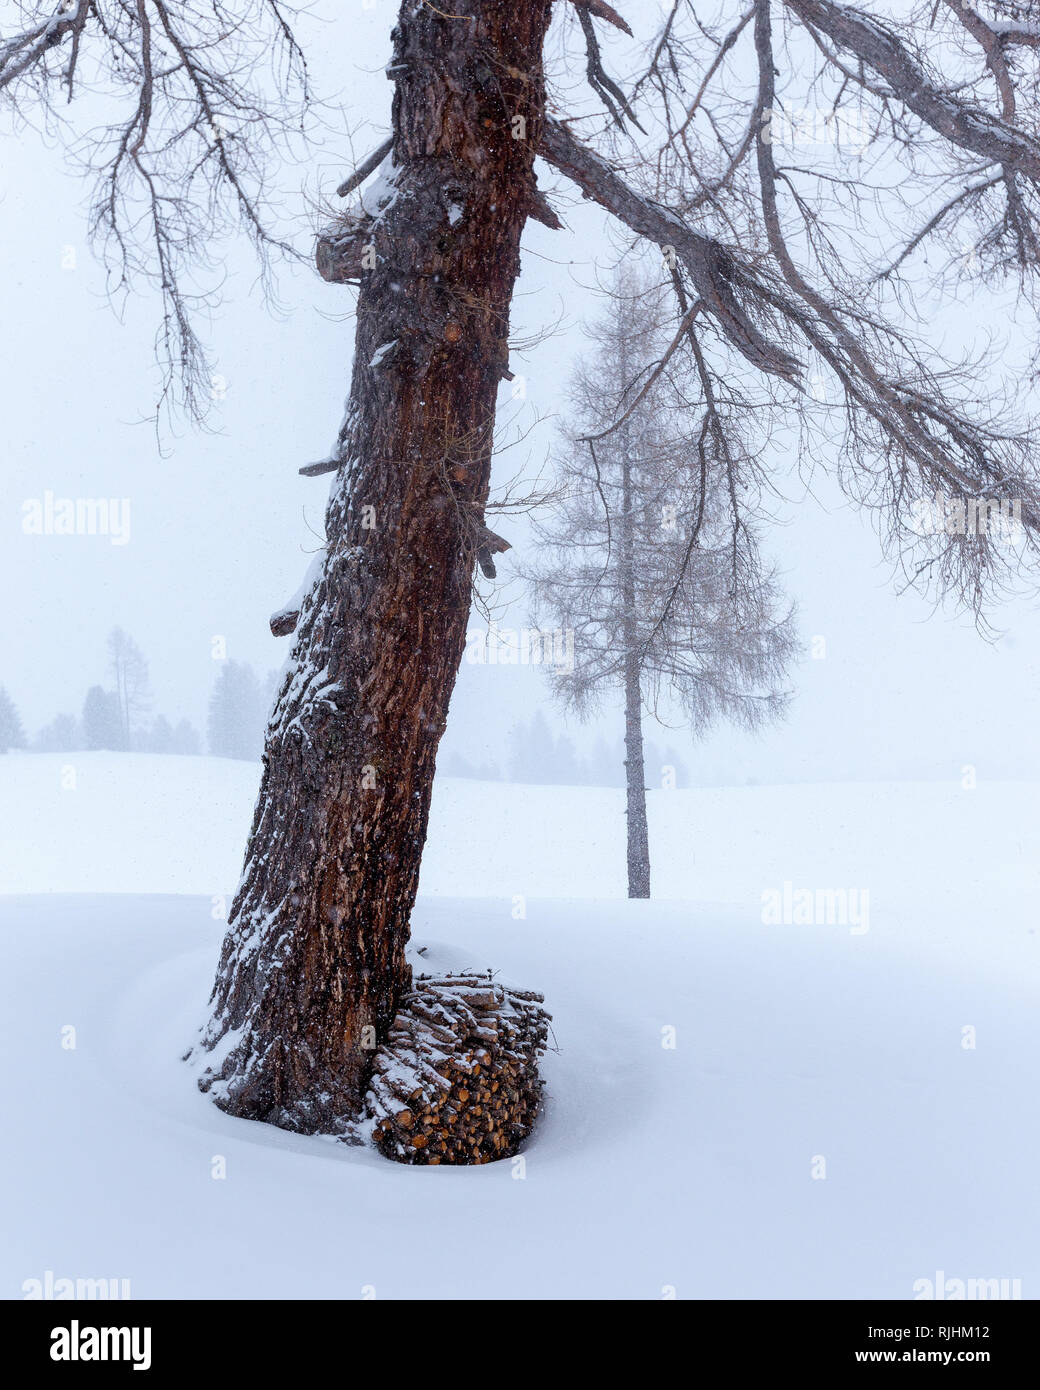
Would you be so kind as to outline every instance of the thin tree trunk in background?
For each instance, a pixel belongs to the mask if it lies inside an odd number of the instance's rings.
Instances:
[[[508,355],[509,306],[519,265],[519,240],[534,190],[533,161],[545,112],[541,53],[552,0],[456,0],[436,7],[405,0],[393,36],[395,196],[370,230],[376,265],[362,277],[350,401],[339,444],[340,469],[325,519],[328,542],[320,575],[302,603],[292,661],[268,728],[263,777],[243,874],[221,957],[204,1046],[218,1049],[201,1084],[231,1113],[309,1132],[344,1132],[360,1109],[375,1043],[384,1039],[411,974],[404,956],[427,827],[435,759],[465,642],[477,541],[488,492],[496,392]]]
[[[637,621],[631,474],[630,428],[627,422],[622,431],[622,500],[620,538],[620,581],[624,619],[625,739],[628,898],[650,898],[650,872],[642,726],[642,700]],[[627,364],[622,362],[622,379],[627,380]]]
[[[637,662],[627,659],[625,675],[625,723],[628,898],[650,898],[650,876],[643,740],[641,721],[641,689]]]

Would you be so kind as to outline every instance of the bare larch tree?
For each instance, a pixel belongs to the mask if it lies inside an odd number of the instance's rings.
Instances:
[[[698,0],[628,18],[651,29],[640,46],[606,0],[402,0],[393,34],[391,138],[343,187],[348,193],[379,167],[378,186],[318,244],[318,266],[325,278],[359,284],[351,399],[334,455],[324,554],[299,603],[276,624],[296,641],[267,733],[262,788],[215,985],[206,1084],[227,1111],[305,1131],[345,1132],[361,1109],[375,1041],[384,1040],[410,980],[404,954],[426,828],[436,752],[464,642],[474,566],[502,544],[484,528],[497,383],[508,371],[509,313],[525,219],[561,223],[534,181],[536,154],[634,236],[662,248],[696,375],[690,386],[740,512],[739,461],[725,449],[735,415],[802,428],[809,456],[834,467],[851,495],[876,511],[910,579],[957,592],[975,609],[1036,550],[1040,529],[1037,474],[1029,429],[1001,417],[1003,382],[918,339],[912,291],[921,283],[919,256],[936,239],[962,247],[949,271],[968,286],[1012,272],[1029,293],[1037,267],[1037,21],[1020,4],[908,6],[897,19],[823,0],[736,0],[709,17]],[[288,129],[284,78],[303,82],[302,56],[278,0],[63,0],[53,4],[6,3],[0,30],[0,89],[24,111],[77,94],[79,73],[108,75],[127,112],[89,152],[100,179],[94,226],[115,256],[117,279],[151,271],[165,295],[164,352],[190,369],[198,360],[186,292],[209,237],[238,217],[261,248],[275,239],[264,219],[264,154]],[[1008,549],[983,531],[923,533],[906,521],[916,500],[939,493],[958,499],[1015,499],[1024,524],[1020,545]],[[784,159],[773,136],[795,101],[857,120],[858,143],[834,139],[829,158]],[[606,125],[572,99],[584,136],[562,112],[569,72],[582,71],[607,110]],[[562,26],[550,106],[542,56],[553,11]],[[252,70],[280,51],[279,83],[251,81]],[[614,32],[612,61],[600,48]]]
[[[687,389],[696,372],[686,343],[667,359],[669,307],[658,281],[626,264],[610,282],[606,310],[587,330],[594,349],[579,361],[570,390],[573,413],[567,421],[555,479],[563,497],[545,522],[537,523],[537,558],[523,571],[531,585],[537,625],[573,632],[574,667],[555,669],[548,676],[556,699],[583,718],[601,707],[606,697],[620,691],[624,709],[628,896],[650,897],[650,862],[643,735],[643,711],[673,719],[677,709],[696,735],[722,717],[752,729],[782,715],[789,696],[781,683],[795,648],[793,621],[771,574],[763,572],[756,536],[748,524],[734,525],[722,499],[727,496],[726,460],[706,425],[700,400]],[[747,456],[735,430],[724,440],[732,463]]]
[[[147,663],[135,640],[118,626],[110,632],[107,642],[108,656],[122,732],[122,746],[127,750],[132,749],[136,737],[143,726],[144,718],[152,707]]]

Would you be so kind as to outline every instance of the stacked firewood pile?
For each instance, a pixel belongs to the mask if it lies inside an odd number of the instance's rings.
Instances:
[[[549,1021],[541,994],[507,988],[486,975],[419,976],[403,1000],[386,1043],[377,1051],[367,1099],[368,1113],[376,1121],[372,1137],[383,1153],[396,1161],[415,1164],[478,1164],[512,1155],[531,1131],[538,1109],[542,1085],[538,1075],[538,1060],[545,1048]]]

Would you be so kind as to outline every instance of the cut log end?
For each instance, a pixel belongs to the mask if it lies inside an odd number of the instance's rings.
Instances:
[[[549,1022],[539,993],[509,990],[484,976],[449,976],[419,977],[401,1005],[385,1044],[377,1052],[366,1103],[377,1148],[394,1161],[411,1164],[477,1164],[512,1156],[531,1132],[539,1109],[542,1086],[537,1063],[545,1048]]]

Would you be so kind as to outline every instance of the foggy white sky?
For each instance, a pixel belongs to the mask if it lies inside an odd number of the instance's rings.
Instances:
[[[337,430],[350,377],[353,290],[325,284],[305,267],[279,276],[284,315],[274,317],[260,301],[251,253],[244,243],[228,250],[229,279],[210,336],[227,396],[215,404],[212,435],[183,430],[160,457],[148,416],[157,389],[151,342],[159,310],[152,295],[133,300],[121,324],[106,299],[104,276],[86,245],[86,187],[66,171],[60,150],[24,133],[3,141],[0,192],[0,293],[4,462],[0,525],[0,672],[31,733],[61,711],[78,713],[88,684],[106,681],[105,636],[115,623],[133,633],[149,660],[156,711],[204,726],[206,701],[217,669],[210,643],[223,635],[231,655],[263,671],[282,664],[290,645],[268,635],[267,618],[293,594],[319,541],[328,479],[299,479],[299,465],[326,456]],[[768,544],[799,607],[801,635],[826,637],[826,659],[806,659],[793,673],[797,697],[787,725],[756,739],[719,729],[695,748],[684,735],[645,730],[650,738],[679,747],[696,780],[729,782],[919,776],[958,779],[966,763],[981,777],[1040,776],[1034,733],[1040,696],[1040,621],[1035,604],[1018,602],[1001,613],[1007,635],[995,646],[982,642],[968,621],[937,614],[918,596],[896,597],[869,523],[818,478],[816,500],[790,507]],[[568,194],[555,200],[570,230],[529,229],[512,330],[517,337],[564,316],[565,328],[522,361],[531,415],[553,416],[573,355],[581,349],[580,320],[593,312],[591,259],[606,248],[602,217]],[[382,74],[396,5],[384,0],[340,8],[324,0],[315,10],[329,21],[304,29],[319,89],[339,95],[376,136],[358,135],[358,154],[377,142],[389,119],[391,87]],[[556,723],[537,671],[464,666],[444,748],[504,763],[507,731],[542,703]],[[105,537],[24,535],[23,504],[49,490],[57,497],[130,498],[130,543],[116,547]],[[316,151],[310,168],[284,171],[283,186],[300,207],[299,243],[307,245],[309,222],[302,190],[330,192],[351,165],[348,142]],[[541,462],[552,429],[547,425],[498,462],[500,479]],[[1001,314],[981,297],[972,308],[980,328]],[[497,527],[521,548],[526,527],[510,517]],[[523,602],[499,615],[502,624],[523,625]],[[610,738],[621,737],[618,720],[601,725]],[[539,179],[550,189],[561,182],[542,168]],[[498,568],[504,580],[512,569],[508,554]],[[593,737],[571,729],[581,746]]]

